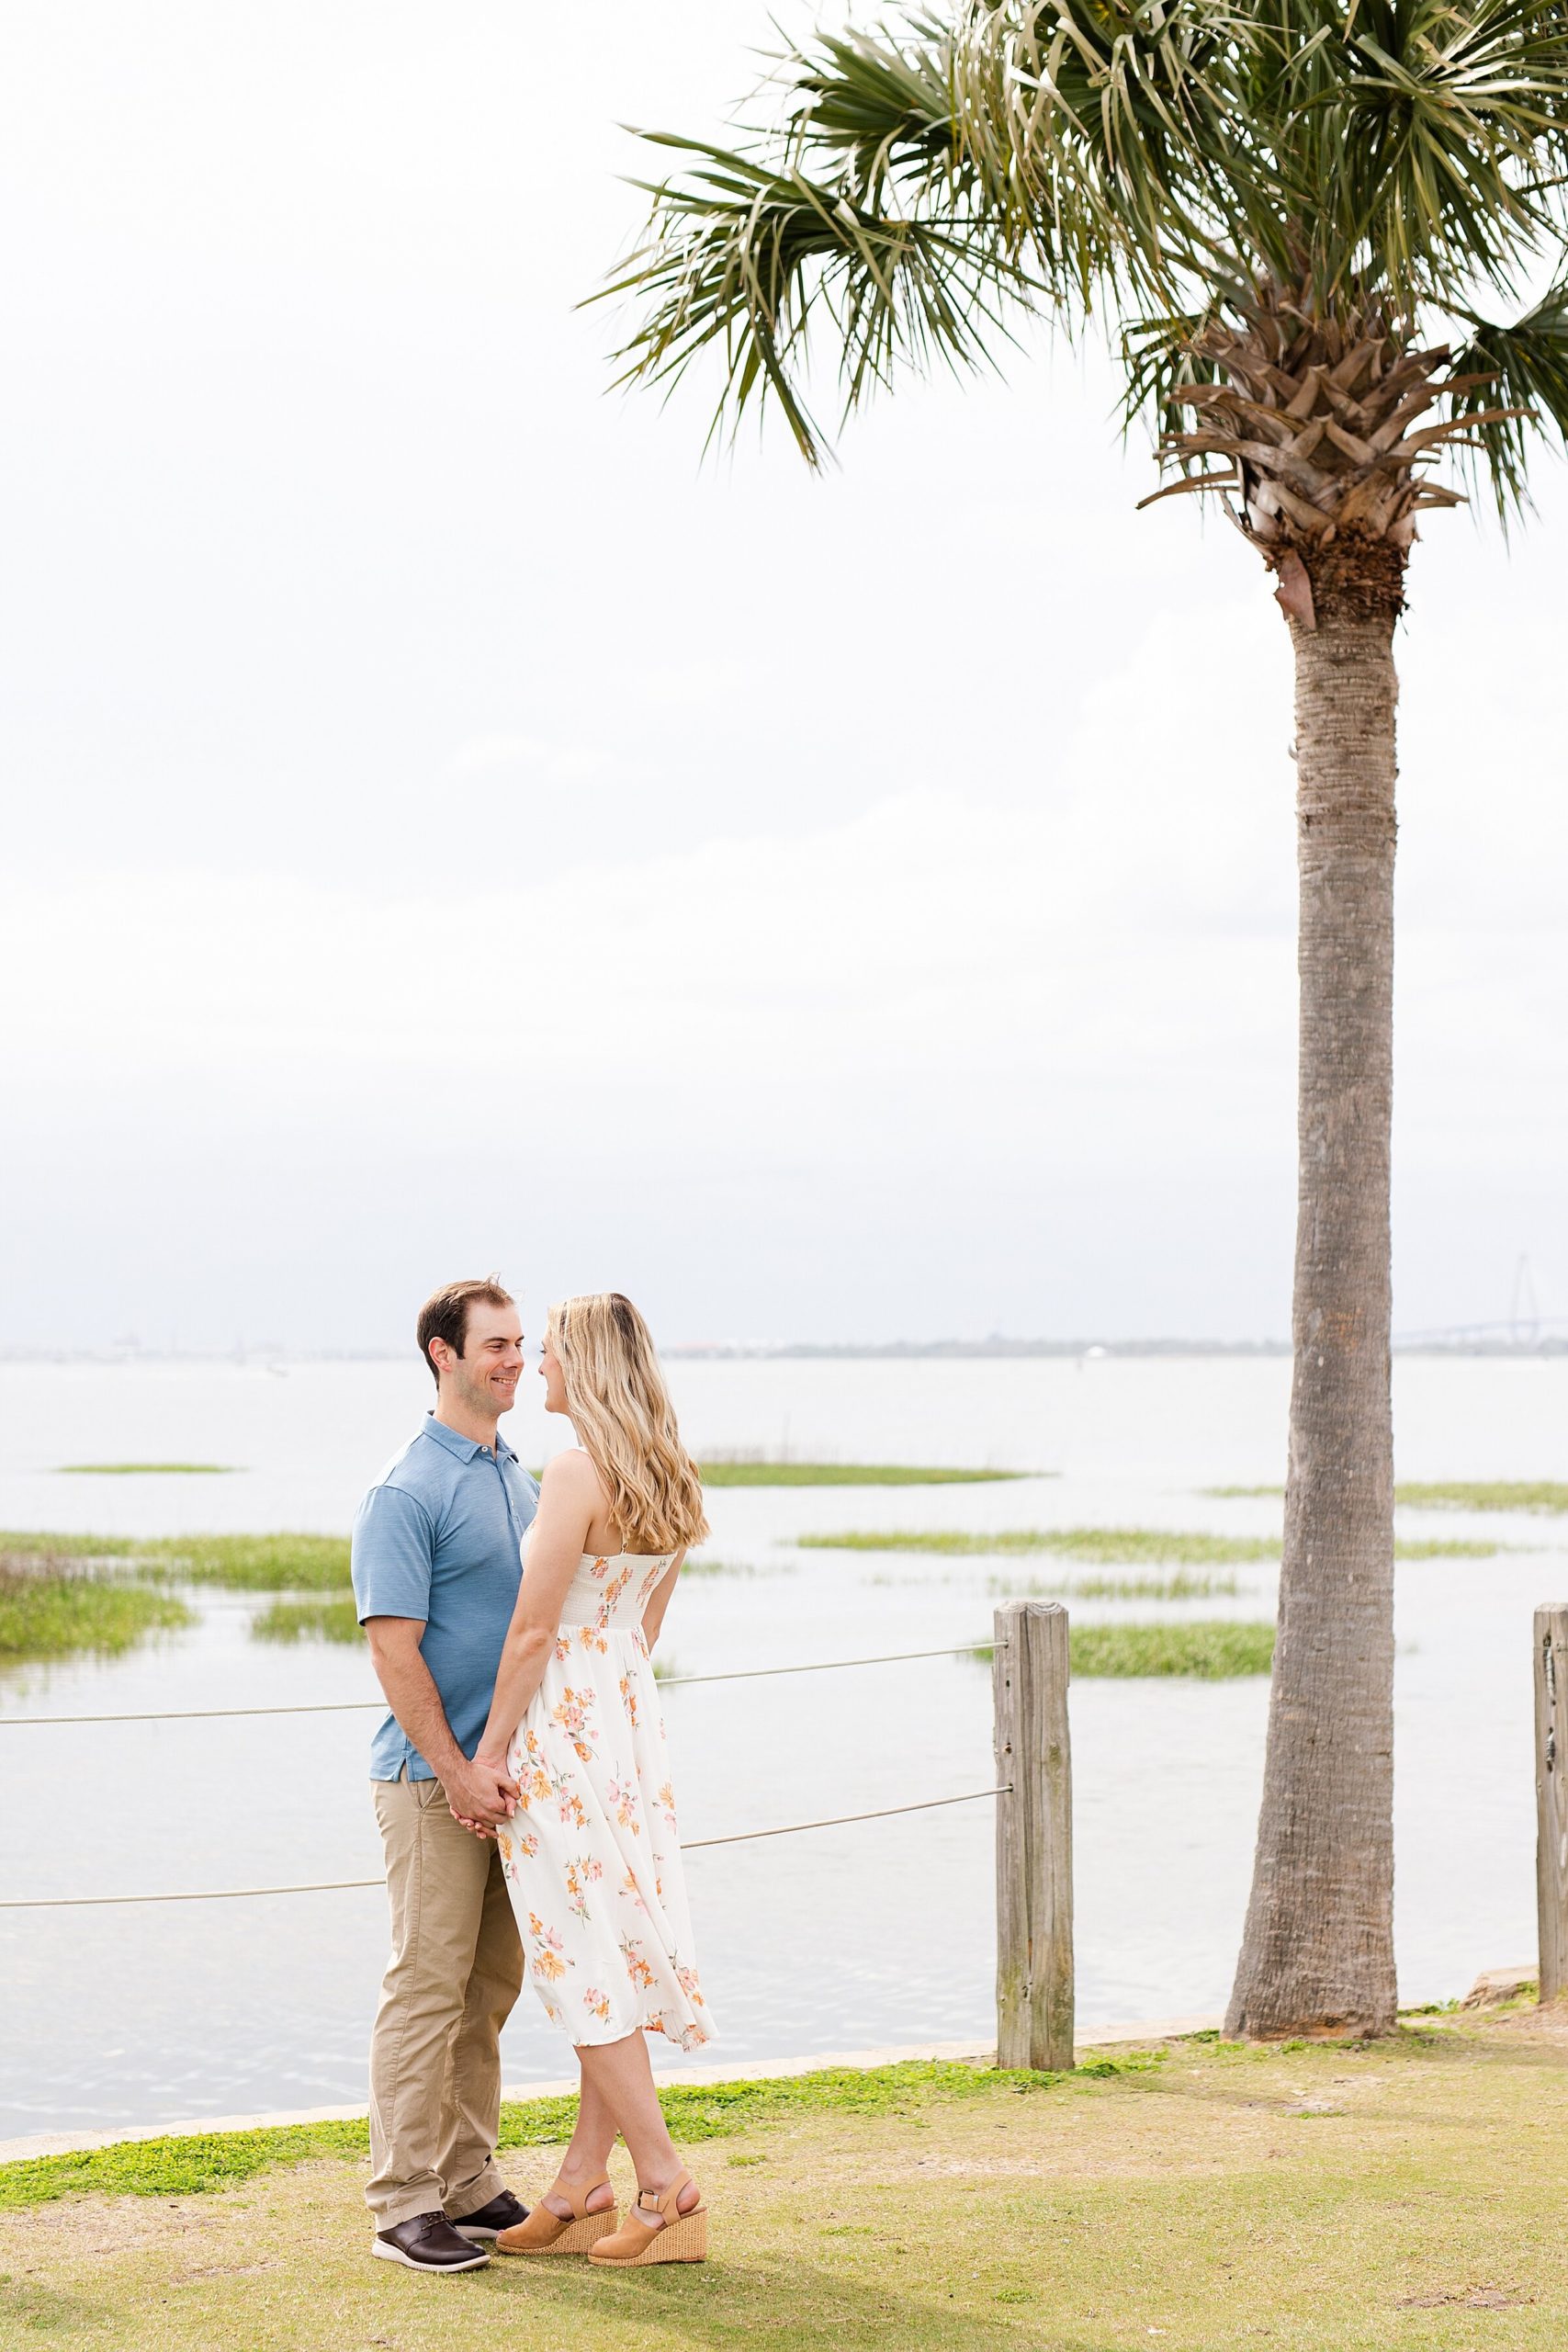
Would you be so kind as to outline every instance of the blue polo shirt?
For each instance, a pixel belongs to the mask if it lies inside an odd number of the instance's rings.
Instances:
[[[354,1522],[351,1574],[359,1621],[384,1615],[423,1621],[421,1652],[438,1690],[454,1737],[466,1755],[475,1755],[488,1716],[502,1648],[520,1586],[523,1536],[536,1513],[538,1487],[498,1433],[495,1453],[449,1429],[432,1415],[367,1493]],[[433,1779],[433,1770],[389,1712],[373,1736],[370,1770],[375,1780]]]

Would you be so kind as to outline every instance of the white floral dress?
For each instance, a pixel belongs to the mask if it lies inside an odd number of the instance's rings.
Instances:
[[[508,1769],[521,1788],[520,1806],[497,1837],[531,1980],[548,2015],[578,2045],[613,2043],[637,2030],[662,2033],[688,2051],[716,2039],[695,1966],[663,1722],[641,1620],[645,1606],[675,1555],[583,1555],[569,1589],[551,1659],[507,1753]]]

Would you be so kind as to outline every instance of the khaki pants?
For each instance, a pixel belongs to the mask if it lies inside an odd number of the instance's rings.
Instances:
[[[494,2164],[501,2088],[499,2037],[523,1984],[524,1957],[497,1847],[463,1830],[453,1818],[439,1781],[405,1780],[371,1784],[385,1851],[393,1945],[372,2038],[370,2060],[371,2177],[366,2195],[378,2229],[390,2229],[417,2214],[440,2209],[456,2221],[479,2210],[505,2187]]]

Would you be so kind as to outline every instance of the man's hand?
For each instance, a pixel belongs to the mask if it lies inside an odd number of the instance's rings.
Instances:
[[[451,1813],[466,1826],[475,1826],[487,1835],[510,1817],[520,1795],[520,1788],[501,1765],[477,1758],[471,1763],[463,1758],[440,1775]]]

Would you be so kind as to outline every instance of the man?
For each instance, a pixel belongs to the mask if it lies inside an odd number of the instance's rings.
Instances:
[[[521,1541],[536,1511],[538,1487],[498,1433],[499,1418],[513,1408],[522,1366],[522,1332],[514,1303],[494,1277],[449,1284],[428,1299],[417,1320],[418,1345],[437,1384],[435,1409],[367,1493],[354,1524],[352,1570],[357,1610],[390,1712],[374,1735],[370,1772],[386,1860],[393,1940],[370,2049],[371,2177],[367,2194],[376,2227],[374,2255],[423,2271],[453,2272],[485,2267],[489,2242],[526,2215],[495,2169],[501,2086],[499,2037],[523,1984],[523,1957],[496,1844],[461,1828],[453,1812],[494,1826],[516,1784],[473,1765],[521,1579]]]

